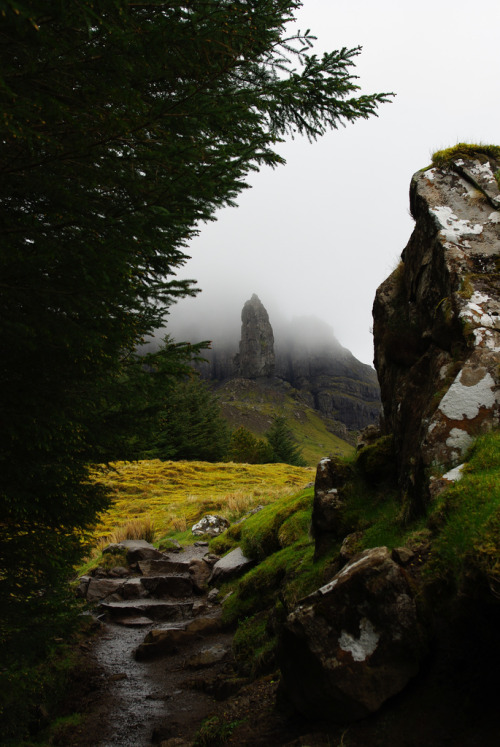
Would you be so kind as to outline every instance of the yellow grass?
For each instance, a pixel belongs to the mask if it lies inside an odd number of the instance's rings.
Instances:
[[[143,460],[136,462],[116,462],[96,475],[96,479],[109,489],[112,499],[112,507],[101,516],[95,531],[96,544],[100,544],[99,540],[116,541],[120,539],[141,537],[158,539],[170,533],[186,531],[206,513],[217,513],[232,521],[255,506],[269,503],[285,495],[295,493],[314,479],[314,470],[282,464],[251,465],[234,463],[178,462],[163,462],[159,460]]]

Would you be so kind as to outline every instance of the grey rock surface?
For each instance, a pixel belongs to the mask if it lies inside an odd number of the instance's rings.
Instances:
[[[444,472],[461,463],[474,437],[500,425],[500,285],[498,281],[500,245],[500,192],[494,176],[500,164],[479,153],[477,158],[458,158],[446,165],[418,172],[413,177],[410,190],[410,206],[416,224],[399,266],[377,291],[373,309],[374,321],[375,363],[381,387],[385,428],[395,436],[397,469],[401,493],[409,497],[409,513],[419,513],[429,498],[429,472],[431,466]]]
[[[280,640],[278,658],[282,674],[282,691],[300,713],[309,718],[326,718],[339,723],[354,721],[376,711],[389,698],[402,690],[411,678],[416,675],[425,651],[425,637],[419,621],[415,600],[404,571],[393,561],[387,548],[379,547],[364,552],[349,563],[327,584],[304,600],[287,618]]]
[[[210,578],[210,583],[222,584],[231,579],[240,576],[252,567],[253,561],[245,556],[239,546],[219,560],[213,567],[212,574]]]

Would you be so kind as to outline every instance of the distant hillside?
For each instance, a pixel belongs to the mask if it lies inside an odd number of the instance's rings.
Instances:
[[[346,455],[353,451],[353,446],[346,441],[347,433],[337,422],[320,415],[318,411],[308,405],[300,392],[292,387],[289,383],[275,377],[271,378],[246,379],[237,377],[224,382],[216,387],[215,391],[221,403],[223,415],[232,428],[243,426],[258,436],[263,436],[271,425],[273,415],[279,413],[286,417],[289,425],[302,449],[303,456],[308,465],[314,466],[321,458],[331,455]]]
[[[380,394],[375,370],[357,359],[336,340],[330,327],[316,318],[295,319],[292,324],[273,330],[266,310],[256,294],[243,306],[240,342],[218,340],[215,334],[211,350],[205,352],[206,363],[198,364],[198,369],[203,378],[211,382],[223,400],[225,416],[232,425],[245,425],[245,421],[256,423],[251,429],[258,433],[264,432],[259,424],[262,419],[268,420],[272,411],[273,397],[269,392],[275,390],[274,403],[281,402],[282,392],[311,411],[307,417],[323,420],[323,429],[349,442],[354,442],[356,433],[367,425],[378,422],[380,411]],[[261,418],[246,400],[250,390],[266,400],[266,411]],[[239,382],[259,382],[260,396],[255,393],[256,387],[243,387]],[[238,393],[245,392],[245,400],[238,403]]]

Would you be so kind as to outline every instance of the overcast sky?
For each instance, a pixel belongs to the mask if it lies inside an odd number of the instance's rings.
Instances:
[[[179,275],[196,279],[203,292],[195,299],[185,299],[172,309],[168,331],[179,339],[188,335],[194,321],[204,338],[213,338],[218,328],[229,325],[238,337],[242,304],[255,292],[269,311],[271,322],[301,316],[317,316],[332,327],[338,340],[363,362],[372,364],[373,350],[371,309],[376,289],[396,265],[414,226],[408,210],[408,191],[412,173],[428,165],[433,151],[462,142],[500,143],[499,49],[500,7],[498,0],[421,0],[417,3],[404,3],[399,0],[305,0],[297,18],[300,31],[309,28],[318,38],[314,50],[319,53],[345,47],[364,47],[355,67],[362,93],[396,92],[395,102],[379,107],[379,115],[327,134],[311,145],[305,138],[287,142],[278,149],[288,163],[276,170],[266,169],[250,177],[251,188],[239,196],[238,207],[220,210],[217,222],[204,225],[188,251],[192,257]]]

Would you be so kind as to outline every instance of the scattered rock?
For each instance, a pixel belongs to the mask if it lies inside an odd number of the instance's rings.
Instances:
[[[358,532],[354,532],[346,536],[343,541],[339,553],[340,557],[342,561],[346,562],[350,560],[357,554],[360,552],[359,544],[363,536],[363,532],[359,531]]]
[[[153,630],[148,633],[143,641],[134,652],[134,656],[136,660],[141,661],[166,655],[176,652],[180,646],[185,645],[198,637],[211,634],[219,630],[221,626],[219,617],[212,617],[208,618],[196,618],[186,625],[165,629]]]
[[[131,548],[127,550],[127,562],[130,564],[135,563],[140,561],[153,560],[159,560],[164,558],[163,553],[153,547],[140,547],[136,548]]]
[[[382,435],[381,431],[379,426],[372,424],[367,426],[363,429],[359,435],[357,442],[357,451],[363,448],[366,446],[374,444]]]
[[[78,580],[78,585],[75,591],[76,596],[80,598],[86,598],[89,584],[91,580],[91,577],[87,575],[81,576]]]
[[[96,578],[91,578],[87,586],[85,597],[88,602],[96,602],[111,596],[124,586],[124,582],[122,579]]]
[[[406,547],[399,547],[393,549],[391,555],[392,559],[397,563],[403,567],[408,565],[413,559],[415,555],[413,551]]]
[[[219,644],[205,648],[195,655],[189,658],[187,662],[187,666],[192,669],[198,669],[210,666],[222,660],[228,653],[227,647]]]
[[[217,536],[226,530],[230,525],[229,521],[220,516],[207,514],[198,522],[192,526],[192,531],[193,535],[198,536],[208,535],[213,537]]]
[[[218,588],[214,588],[208,593],[207,597],[207,601],[212,604],[217,604],[218,602],[218,598],[219,590]]]
[[[178,541],[174,538],[168,538],[161,541],[157,548],[163,552],[172,552],[177,553],[182,552],[183,548]]]
[[[136,539],[138,540],[124,540],[117,543],[111,543],[103,549],[102,554],[118,554],[130,550],[142,548],[153,548],[152,544],[144,540]]]
[[[130,570],[127,568],[123,566],[118,566],[114,567],[109,570],[109,577],[124,578],[130,576]]]
[[[304,600],[288,617],[281,636],[278,657],[282,673],[282,690],[298,711],[309,718],[326,718],[341,723],[357,720],[375,711],[390,697],[401,691],[411,678],[417,674],[425,649],[425,636],[418,617],[415,600],[405,573],[391,558],[388,548],[378,547],[364,552],[342,569],[330,582]]]
[[[209,582],[222,584],[232,579],[241,575],[251,568],[254,562],[246,557],[243,553],[240,547],[238,547],[216,562],[213,567],[212,574]]]
[[[194,589],[200,593],[206,590],[208,580],[211,574],[211,566],[202,559],[193,559],[190,564],[189,571],[191,578],[191,582]]]
[[[167,600],[146,599],[123,601],[104,601],[99,604],[99,609],[114,620],[132,616],[144,616],[152,618],[154,620],[185,620],[192,614],[193,602],[174,602]]]

